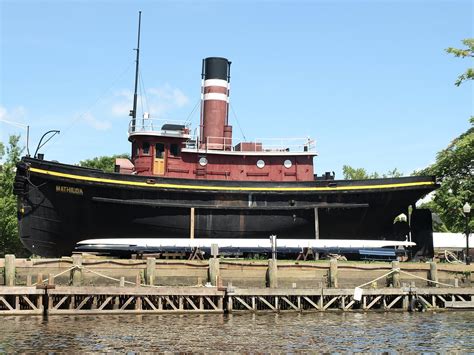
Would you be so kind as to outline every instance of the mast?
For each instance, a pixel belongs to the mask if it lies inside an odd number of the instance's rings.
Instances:
[[[137,48],[135,49],[136,51],[136,62],[135,79],[134,90],[133,109],[131,110],[129,115],[132,116],[132,126],[131,124],[132,131],[135,131],[136,120],[137,106],[137,91],[138,85],[139,65],[139,61],[140,39],[141,17],[141,11],[139,11],[138,33]]]

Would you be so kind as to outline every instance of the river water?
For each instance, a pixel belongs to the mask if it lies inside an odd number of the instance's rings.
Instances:
[[[219,351],[248,352],[294,352],[298,351],[351,352],[371,351],[384,352],[440,352],[451,351],[474,352],[474,312],[458,312],[422,313],[338,313],[331,312],[300,314],[289,313],[279,314],[201,315],[52,316],[45,320],[41,317],[11,316],[0,318],[0,352],[99,352],[114,351],[130,353],[148,351],[198,352]]]

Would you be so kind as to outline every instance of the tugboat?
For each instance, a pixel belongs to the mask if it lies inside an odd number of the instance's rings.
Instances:
[[[199,134],[194,136],[188,123],[152,119],[146,113],[143,118],[137,118],[137,91],[140,35],[139,31],[137,52],[134,101],[128,133],[131,146],[131,160],[117,159],[114,173],[44,160],[42,156],[23,157],[17,166],[14,192],[18,197],[18,215],[20,236],[24,245],[34,254],[50,257],[69,255],[79,241],[96,238],[266,238],[273,233],[282,239],[339,239],[404,240],[408,232],[394,224],[395,217],[403,213],[408,215],[409,206],[414,206],[417,200],[438,187],[434,177],[411,177],[365,180],[335,180],[334,174],[315,175],[313,161],[317,154],[310,138],[290,140],[257,140],[234,143],[228,118],[231,62],[225,58],[217,57],[204,58],[202,64],[201,107]],[[411,213],[411,238],[423,249],[422,254],[430,254],[431,218],[429,211],[416,210]]]

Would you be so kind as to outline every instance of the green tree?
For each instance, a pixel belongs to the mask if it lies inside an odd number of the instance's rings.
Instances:
[[[435,175],[442,186],[435,193],[433,200],[426,204],[431,210],[439,215],[444,225],[440,225],[440,231],[444,229],[453,232],[464,232],[465,226],[465,218],[462,212],[462,207],[465,202],[473,203],[474,193],[474,117],[470,117],[470,128],[452,141],[446,148],[438,153],[434,164],[418,172],[419,175]],[[474,219],[471,219],[470,228],[472,231],[474,227]]]
[[[462,40],[462,43],[468,48],[460,49],[450,47],[446,49],[446,52],[452,54],[456,57],[463,58],[474,58],[474,38],[470,38]],[[458,86],[462,83],[467,80],[474,80],[474,68],[468,68],[464,73],[459,76],[455,83],[456,86]]]
[[[7,147],[2,143],[0,143],[0,161],[4,161],[0,171],[0,255],[11,254],[15,254],[18,256],[26,256],[30,254],[22,245],[18,235],[17,206],[16,198],[13,194],[13,183],[15,175],[15,171],[16,164],[20,159],[23,149],[18,146],[20,136],[13,135],[9,137],[9,142]]]
[[[118,158],[125,158],[130,159],[130,156],[127,154],[117,154],[119,155],[106,156],[102,156],[84,160],[79,162],[79,166],[86,167],[98,169],[108,172],[112,172],[114,171],[115,163],[115,159]]]
[[[401,177],[402,173],[396,168],[387,172],[387,173],[380,175],[378,172],[368,173],[366,169],[362,168],[354,168],[348,165],[343,165],[343,173],[344,179],[353,180],[373,179],[382,178],[390,178]]]

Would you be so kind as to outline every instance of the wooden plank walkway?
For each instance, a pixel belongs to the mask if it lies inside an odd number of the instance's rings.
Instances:
[[[0,286],[0,315],[83,314],[132,314],[142,313],[176,314],[183,313],[294,312],[353,311],[394,311],[456,309],[462,308],[471,309],[474,302],[474,288],[446,288],[428,287],[424,288],[412,287],[369,289],[364,289],[360,300],[354,299],[354,289],[321,288],[311,289],[234,288],[198,287],[95,287],[49,286],[43,285],[39,288],[18,286]]]

